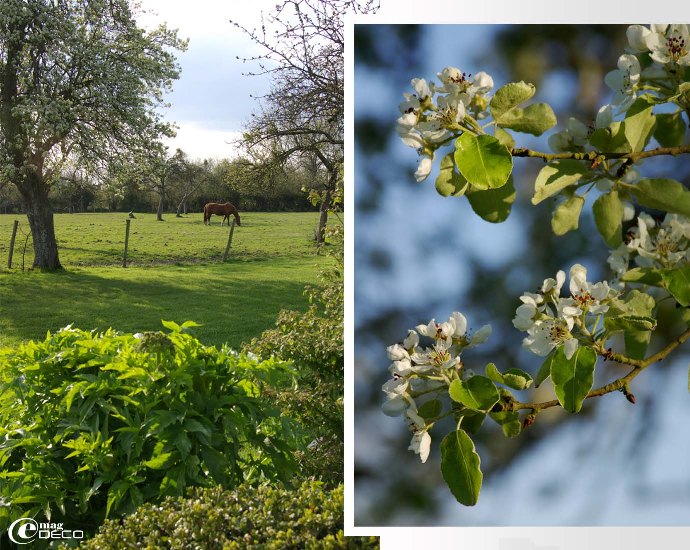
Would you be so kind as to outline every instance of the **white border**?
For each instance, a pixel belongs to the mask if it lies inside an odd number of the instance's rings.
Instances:
[[[690,2],[677,0],[655,0],[653,4],[637,0],[622,1],[580,0],[576,3],[541,0],[380,0],[381,8],[377,14],[346,17],[345,86],[346,145],[345,150],[345,204],[347,215],[345,219],[345,368],[345,533],[350,536],[373,535],[381,536],[381,549],[434,548],[496,550],[634,550],[690,548],[690,527],[510,527],[490,528],[480,527],[434,528],[354,527],[354,520],[354,312],[354,89],[354,65],[353,46],[354,24],[382,23],[386,24],[485,23],[578,23],[582,24],[690,22]]]

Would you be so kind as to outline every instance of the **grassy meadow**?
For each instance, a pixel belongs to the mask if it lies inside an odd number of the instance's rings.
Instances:
[[[304,286],[315,282],[318,269],[327,259],[317,254],[312,238],[319,213],[249,213],[242,213],[242,226],[235,227],[229,260],[220,262],[228,239],[228,226],[220,227],[220,218],[213,216],[213,226],[204,226],[201,213],[178,218],[169,213],[163,222],[156,221],[155,214],[136,214],[131,221],[127,268],[121,268],[127,213],[55,214],[56,234],[64,271],[56,274],[29,271],[33,258],[30,240],[24,257],[25,271],[21,269],[24,244],[23,231],[29,232],[25,215],[0,215],[0,346],[10,346],[32,339],[44,338],[46,332],[69,324],[86,329],[113,327],[123,331],[159,330],[161,319],[179,321],[192,320],[203,324],[192,331],[203,343],[237,347],[273,325],[279,311],[284,308],[304,310],[308,304],[303,294]],[[7,270],[7,256],[14,219],[21,221],[15,246],[12,270]]]

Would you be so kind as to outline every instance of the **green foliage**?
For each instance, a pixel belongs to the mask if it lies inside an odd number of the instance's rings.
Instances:
[[[435,181],[435,186],[439,194],[445,197],[450,196],[462,196],[466,191],[469,185],[466,179],[456,171],[452,153],[448,153],[440,162],[440,171]]]
[[[281,311],[276,322],[276,328],[266,331],[243,347],[263,358],[276,357],[294,363],[298,377],[298,385],[288,392],[281,393],[276,397],[283,408],[302,422],[312,439],[309,452],[299,455],[300,472],[306,476],[312,475],[333,484],[342,480],[343,470],[343,391],[344,359],[343,327],[344,307],[342,232],[330,230],[333,249],[325,248],[334,260],[332,266],[321,271],[321,286],[306,288],[310,304],[309,309],[304,313],[286,310]]]
[[[446,435],[440,444],[441,454],[441,469],[443,477],[455,498],[464,505],[471,506],[477,503],[482,482],[483,475],[480,469],[480,458],[475,449],[474,443],[464,430],[457,430]]]
[[[476,375],[469,378],[465,381],[459,380],[454,380],[449,387],[449,396],[455,401],[464,405],[470,409],[477,411],[488,411],[498,401],[499,397],[498,391],[495,385],[489,378],[480,375]]]
[[[551,375],[556,395],[562,407],[566,410],[574,413],[580,410],[584,399],[592,387],[595,364],[597,360],[597,354],[589,347],[578,347],[570,359],[566,358],[563,345],[554,355],[551,364]]]
[[[584,198],[578,195],[574,195],[558,205],[554,211],[551,224],[554,234],[559,235],[563,235],[571,230],[578,230],[580,214],[585,201]]]
[[[597,198],[593,206],[593,211],[595,223],[606,244],[612,248],[618,247],[622,242],[622,230],[623,206],[621,202],[617,191],[614,190]]]
[[[662,147],[673,147],[682,145],[686,130],[686,125],[683,119],[681,111],[673,113],[664,113],[656,115],[656,125],[654,133],[654,137]]]
[[[292,488],[285,488],[279,485],[255,487],[244,484],[231,491],[219,487],[193,490],[187,498],[168,498],[159,505],[144,504],[133,514],[119,521],[106,521],[94,538],[80,546],[85,549],[116,550],[136,547],[186,549],[190,548],[227,549],[261,548],[266,550],[331,548],[335,549],[378,548],[377,539],[373,537],[359,538],[343,537],[343,486],[327,491],[320,483],[311,481]]]
[[[467,197],[469,202],[474,212],[486,221],[493,223],[499,223],[504,221],[510,213],[516,196],[512,175],[511,174],[506,184],[497,189],[477,190],[468,190]]]
[[[144,502],[157,501],[168,495],[182,495],[186,486],[236,486],[245,481],[254,482],[287,478],[296,470],[292,454],[301,443],[295,424],[274,406],[274,389],[291,383],[293,374],[288,366],[274,360],[260,361],[228,349],[208,348],[183,330],[195,324],[165,322],[172,333],[122,334],[114,331],[90,332],[68,327],[48,336],[44,341],[0,349],[0,361],[3,365],[0,393],[0,496],[5,505],[0,510],[0,529],[5,529],[13,519],[27,516],[42,520],[71,521],[88,531],[105,518],[129,513]]]
[[[656,179],[642,179],[633,186],[628,186],[629,189],[640,204],[652,208],[680,214],[690,218],[690,192],[678,181],[666,178],[660,178]]]
[[[487,135],[475,136],[469,133],[465,133],[456,140],[455,161],[459,171],[474,188],[479,190],[494,189],[505,185],[512,171],[513,163],[512,156],[505,145],[501,144],[495,137]]]
[[[648,143],[653,134],[656,123],[656,118],[652,111],[654,106],[643,97],[636,100],[627,111],[624,123],[624,132],[627,140],[631,147],[632,151],[642,151]]]
[[[503,384],[517,390],[523,390],[529,388],[532,383],[532,377],[526,372],[516,368],[509,369],[503,373],[500,373],[494,363],[489,363],[486,368],[486,374],[493,382]]]
[[[518,106],[532,97],[536,90],[533,84],[528,84],[522,81],[517,83],[510,83],[497,90],[489,105],[492,116],[499,127],[508,128],[520,132],[527,133],[537,136],[556,125],[557,121],[556,117],[550,106],[544,103],[533,104],[523,109]]]
[[[540,170],[535,183],[535,192],[531,202],[535,205],[568,187],[576,184],[585,175],[586,171],[582,163],[576,160],[565,159],[567,160],[557,160],[550,163]]]
[[[624,122],[618,121],[612,123],[607,127],[594,130],[589,139],[590,144],[598,150],[613,153],[626,153],[631,152],[631,147],[626,135]]]
[[[669,292],[676,300],[680,305],[685,307],[690,306],[690,266],[686,266],[670,269],[665,269],[661,271],[661,275],[664,285]]]

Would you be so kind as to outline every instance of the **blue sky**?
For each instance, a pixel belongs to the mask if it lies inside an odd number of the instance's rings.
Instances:
[[[243,126],[257,107],[257,101],[250,96],[260,96],[268,91],[270,82],[266,77],[242,75],[257,68],[255,64],[246,64],[235,57],[246,58],[258,55],[261,51],[246,35],[231,25],[231,18],[248,28],[260,27],[262,11],[268,14],[275,5],[275,0],[254,0],[250,3],[213,0],[195,0],[191,3],[166,0],[141,0],[142,9],[153,12],[139,18],[142,25],[149,27],[165,22],[172,28],[178,28],[180,37],[190,39],[187,51],[177,56],[182,69],[180,79],[174,83],[173,92],[166,97],[171,106],[166,113],[166,119],[176,123],[179,128],[177,137],[168,142],[172,153],[177,146],[194,158],[231,158],[237,154],[237,148],[231,142],[241,136]]]

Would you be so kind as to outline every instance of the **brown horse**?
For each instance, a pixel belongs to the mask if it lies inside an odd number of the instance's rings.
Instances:
[[[229,202],[224,203],[207,203],[204,207],[204,224],[211,225],[210,219],[213,214],[223,216],[223,220],[221,222],[221,226],[227,220],[229,226],[229,216],[232,214],[235,218],[238,226],[241,226],[240,217],[237,208]]]

